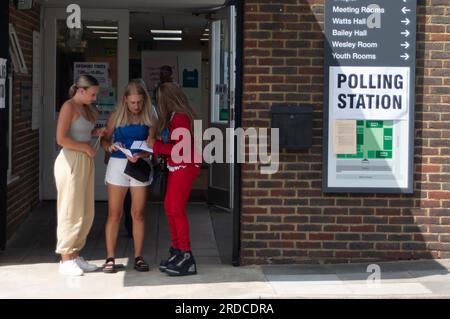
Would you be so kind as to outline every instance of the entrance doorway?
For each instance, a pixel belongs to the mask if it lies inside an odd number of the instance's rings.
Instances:
[[[203,129],[210,127],[218,128],[225,133],[226,128],[234,128],[239,110],[237,94],[241,73],[237,72],[236,61],[243,59],[236,50],[237,18],[240,9],[231,2],[227,4],[217,0],[202,1],[200,6],[197,1],[162,1],[133,1],[133,6],[119,1],[108,1],[108,7],[117,8],[105,10],[93,7],[93,1],[79,1],[83,27],[81,32],[69,31],[65,25],[67,14],[64,8],[44,8],[45,30],[44,34],[45,56],[44,66],[46,77],[44,84],[44,106],[41,192],[43,200],[56,200],[53,172],[53,164],[59,150],[55,140],[56,123],[60,107],[67,97],[67,91],[77,74],[87,69],[94,70],[103,77],[100,97],[97,102],[100,115],[97,125],[104,125],[129,79],[141,78],[146,82],[149,93],[153,96],[153,89],[158,80],[159,69],[163,64],[173,67],[173,79],[182,88],[203,124]],[[239,194],[239,188],[235,187],[237,182],[238,167],[234,162],[234,139],[227,148],[232,154],[225,153],[224,164],[204,164],[191,192],[191,201],[203,203],[209,213],[205,218],[210,218],[222,262],[238,264],[239,254]],[[96,171],[95,193],[97,201],[107,201],[107,196],[104,181],[106,167],[101,149],[95,159]],[[61,1],[54,1],[57,6]]]
[[[115,107],[117,100],[128,81],[128,64],[120,61],[128,61],[129,21],[129,10],[120,10],[88,9],[82,10],[82,29],[69,29],[66,24],[67,14],[65,8],[45,8],[44,13],[44,65],[45,69],[44,94],[43,140],[42,161],[42,200],[56,200],[56,189],[54,181],[53,168],[54,161],[59,151],[59,147],[56,143],[56,124],[60,108],[67,98],[68,91],[78,73],[85,73],[98,74],[101,89],[97,103],[99,117],[96,126],[104,126],[110,113]],[[107,200],[104,178],[106,170],[101,150],[95,159],[96,174],[95,179],[95,188],[96,200]]]

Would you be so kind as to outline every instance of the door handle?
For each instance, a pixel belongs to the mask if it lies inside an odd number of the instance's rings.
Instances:
[[[215,94],[221,95],[225,95],[227,92],[228,87],[227,84],[216,84],[215,90]]]

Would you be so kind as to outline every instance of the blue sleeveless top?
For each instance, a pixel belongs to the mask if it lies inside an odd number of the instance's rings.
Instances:
[[[149,128],[147,125],[137,124],[131,124],[126,126],[116,128],[113,135],[113,139],[114,143],[122,143],[125,147],[125,148],[129,149],[134,141],[139,140],[146,140],[148,136],[148,132]],[[111,156],[115,158],[126,158],[126,155],[120,151],[114,151]],[[130,149],[133,154],[141,151],[142,150],[136,149],[137,150]]]

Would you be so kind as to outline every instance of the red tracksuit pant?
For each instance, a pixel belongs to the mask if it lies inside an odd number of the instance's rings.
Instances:
[[[193,182],[199,173],[200,168],[193,166],[189,166],[189,167],[176,170],[168,173],[168,183],[164,202],[164,206],[170,229],[172,242],[172,247],[180,250],[191,251],[189,229],[189,224],[186,212],[186,208]]]

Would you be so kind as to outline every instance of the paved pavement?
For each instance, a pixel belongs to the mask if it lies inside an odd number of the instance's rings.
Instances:
[[[147,273],[136,272],[132,267],[133,252],[131,239],[127,238],[123,229],[119,235],[117,261],[125,264],[124,270],[114,274],[105,274],[100,271],[87,274],[81,277],[64,277],[58,273],[57,258],[53,252],[55,239],[54,204],[47,203],[42,205],[34,212],[8,244],[7,250],[0,254],[0,299],[19,298],[95,298],[217,298],[221,299],[262,298],[450,298],[450,260],[403,261],[379,263],[375,266],[367,264],[277,265],[235,267],[221,263],[207,206],[203,204],[190,204],[189,209],[191,224],[193,249],[198,261],[198,275],[185,277],[169,277],[157,270],[158,261],[166,255],[169,242],[167,224],[160,204],[149,205],[147,221],[146,259],[151,262],[152,270]],[[104,262],[104,253],[103,227],[106,216],[106,204],[98,204],[96,219],[83,255],[100,266]]]

